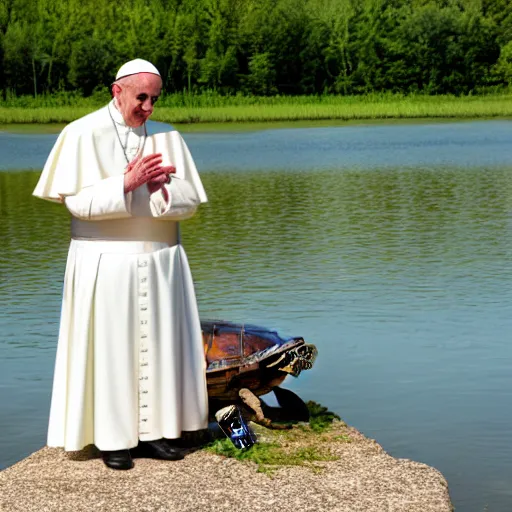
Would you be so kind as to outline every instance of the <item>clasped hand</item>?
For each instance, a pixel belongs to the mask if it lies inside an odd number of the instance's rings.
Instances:
[[[150,194],[160,189],[167,195],[164,186],[170,179],[170,175],[176,172],[175,166],[162,166],[162,154],[153,154],[143,157],[139,155],[133,160],[129,164],[125,172],[124,183],[124,189],[125,193],[131,192],[145,183],[147,186]]]

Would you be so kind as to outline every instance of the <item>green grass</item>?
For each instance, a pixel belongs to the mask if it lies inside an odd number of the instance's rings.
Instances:
[[[306,405],[308,406],[310,416],[309,425],[312,431],[319,433],[327,431],[331,428],[333,421],[337,420],[340,421],[340,417],[336,414],[330,411],[325,407],[318,403],[313,401],[308,401]]]
[[[221,123],[171,123],[174,127],[183,133],[228,132],[246,132],[272,129],[328,127],[339,126],[378,125],[431,123],[472,121],[472,118],[417,118],[403,119],[390,118],[386,119],[364,119],[342,120],[304,120],[255,122]],[[59,133],[67,123],[30,123],[24,124],[15,123],[11,124],[0,124],[0,131],[23,134],[44,134]],[[503,116],[499,119],[512,119],[512,118]]]
[[[321,461],[338,460],[325,449],[310,446],[288,450],[277,443],[261,442],[255,444],[250,450],[239,450],[233,446],[230,440],[226,439],[216,441],[204,449],[215,454],[243,461],[255,463],[258,467],[258,472],[262,472],[270,474],[277,469],[284,466],[308,466],[316,469],[314,463]]]
[[[202,94],[197,96],[178,94],[165,96],[155,110],[153,120],[179,124],[200,123],[253,123],[336,120],[341,121],[406,119],[467,119],[512,117],[512,93],[465,97],[379,94],[364,96],[330,96],[264,97],[226,96]],[[67,123],[93,111],[108,100],[108,95],[94,99],[73,96],[62,99],[51,97],[9,99],[0,103],[0,124]]]
[[[286,466],[306,466],[314,470],[321,470],[314,462],[338,460],[333,456],[326,445],[327,439],[325,435],[330,435],[334,421],[338,419],[338,424],[344,426],[338,416],[317,403],[311,401],[307,403],[310,413],[310,419],[309,424],[296,426],[289,430],[270,430],[254,425],[259,441],[249,449],[243,450],[236,449],[229,439],[225,438],[213,442],[204,448],[208,452],[246,462],[256,463],[259,472],[270,474],[278,468]],[[331,436],[335,442],[351,442],[349,435],[343,434]]]

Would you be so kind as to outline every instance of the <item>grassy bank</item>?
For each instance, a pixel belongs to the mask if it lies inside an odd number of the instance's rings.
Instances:
[[[237,122],[223,123],[219,122],[201,123],[172,123],[173,127],[183,133],[228,132],[248,132],[266,130],[308,128],[319,128],[349,126],[371,126],[400,124],[401,125],[407,124],[446,123],[454,122],[459,123],[465,121],[469,122],[477,118],[434,118],[400,118],[364,119],[340,120],[333,119],[321,120],[307,120],[244,122]],[[58,123],[0,124],[0,132],[6,132],[18,134],[59,134],[67,123]],[[512,120],[512,116],[508,117],[503,116],[499,119]],[[482,117],[481,120],[494,119]]]
[[[244,123],[334,120],[344,121],[390,119],[451,119],[464,119],[512,117],[512,94],[458,97],[452,96],[426,96],[420,95],[408,96],[387,94],[363,96],[345,96],[249,97],[238,96],[224,97],[213,95],[192,96],[180,95],[167,95],[158,105],[153,116],[154,120],[171,123]],[[95,100],[70,97],[64,101],[56,101],[51,98],[42,98],[31,101],[12,101],[0,103],[0,124],[67,123],[93,111],[109,99],[103,96]]]

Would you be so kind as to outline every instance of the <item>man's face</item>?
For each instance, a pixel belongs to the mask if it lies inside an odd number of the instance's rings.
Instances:
[[[143,125],[145,121],[149,118],[153,111],[154,104],[160,95],[162,84],[161,78],[157,75],[150,73],[138,73],[121,82],[120,84],[114,87],[114,95],[117,101],[117,106],[123,117],[126,124],[131,127],[137,127]]]

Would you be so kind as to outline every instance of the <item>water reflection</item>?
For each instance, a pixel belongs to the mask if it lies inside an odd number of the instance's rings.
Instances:
[[[447,476],[455,504],[465,510],[508,509],[512,503],[504,482],[512,476],[509,463],[512,453],[508,440],[512,383],[510,342],[512,305],[511,237],[512,169],[424,168],[407,169],[284,171],[209,172],[202,175],[210,199],[197,216],[183,225],[183,237],[195,280],[202,316],[263,324],[314,342],[320,350],[315,370],[287,383],[306,399],[319,399],[395,454],[434,464]],[[0,383],[3,414],[0,420],[0,464],[4,466],[44,444],[63,272],[68,243],[69,217],[62,208],[30,197],[38,173],[0,173],[0,325]]]

